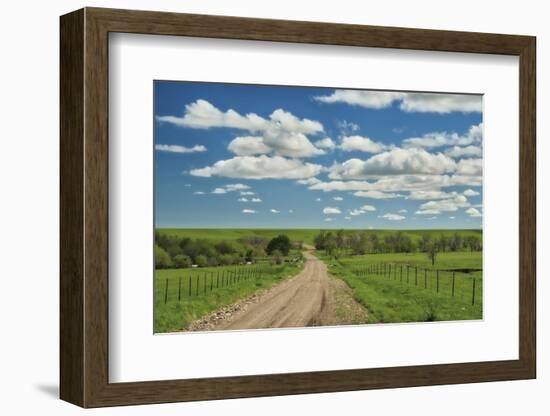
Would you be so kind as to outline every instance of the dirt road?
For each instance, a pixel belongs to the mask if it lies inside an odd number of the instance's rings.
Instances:
[[[351,291],[344,282],[339,279],[329,276],[326,265],[311,253],[304,252],[306,260],[303,270],[297,275],[279,284],[253,300],[234,305],[234,313],[220,321],[212,321],[204,319],[197,324],[191,326],[190,330],[224,330],[270,328],[318,326],[323,325],[337,325],[355,323],[365,323],[367,319],[367,311],[352,298]]]

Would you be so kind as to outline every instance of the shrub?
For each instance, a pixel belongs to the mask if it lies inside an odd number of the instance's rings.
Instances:
[[[285,235],[279,235],[271,240],[268,244],[266,250],[267,254],[270,255],[276,250],[278,250],[285,256],[287,256],[289,252],[291,247],[291,243],[289,237]]]
[[[223,241],[219,242],[214,246],[216,250],[219,254],[231,254],[235,252],[235,249],[231,243],[227,241]]]
[[[204,255],[198,255],[195,260],[195,263],[200,267],[206,267],[208,264],[208,258]]]
[[[273,263],[279,265],[283,263],[283,256],[280,250],[273,250],[271,254],[272,260]]]
[[[172,261],[168,253],[162,248],[157,245],[154,246],[155,268],[158,268],[156,269],[168,268],[172,266]]]
[[[180,254],[181,255],[176,255],[173,259],[173,263],[174,267],[179,268],[187,268],[191,267],[192,263],[191,259],[189,256]]]

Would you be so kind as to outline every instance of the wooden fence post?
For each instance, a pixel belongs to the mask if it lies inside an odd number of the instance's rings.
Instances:
[[[179,280],[178,293],[178,303],[181,299],[181,286],[182,278],[183,277],[179,276]]]
[[[195,295],[198,296],[199,292],[199,277],[200,273],[197,273],[196,284],[196,291]]]
[[[165,292],[164,301],[165,305],[167,303],[168,291],[168,278],[166,278],[165,285]]]
[[[415,266],[415,286],[418,286],[418,268],[419,267]]]
[[[472,288],[472,305],[474,305],[475,301],[475,293],[476,281],[475,277],[471,280],[473,281]]]
[[[437,285],[437,289],[436,290],[438,294],[439,292],[439,268],[436,272]]]
[[[456,296],[455,295],[455,273],[453,270],[452,279],[452,297]]]
[[[191,297],[192,293],[192,277],[193,276],[189,275],[188,292],[189,297]]]

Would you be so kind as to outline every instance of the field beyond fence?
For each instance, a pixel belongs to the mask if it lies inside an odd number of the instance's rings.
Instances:
[[[414,265],[391,263],[378,263],[358,268],[353,269],[353,273],[358,277],[364,279],[366,282],[373,279],[383,279],[389,282],[393,282],[409,286],[413,286],[422,290],[429,290],[441,296],[448,297],[465,302],[470,302],[472,306],[477,302],[481,303],[482,299],[482,279],[474,277],[470,273],[451,270],[431,269],[419,267]]]
[[[439,254],[433,266],[426,253],[389,253],[359,256],[347,256],[336,259],[324,258],[330,268],[331,273],[343,279],[352,289],[356,300],[366,307],[369,313],[369,323],[423,322],[427,321],[474,320],[483,318],[483,287],[482,252],[449,252]]]

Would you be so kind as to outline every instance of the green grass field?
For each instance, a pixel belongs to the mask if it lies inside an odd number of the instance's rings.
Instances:
[[[261,290],[267,289],[286,278],[297,274],[304,264],[298,264],[272,265],[264,264],[257,266],[256,273],[252,273],[256,265],[218,267],[194,269],[168,269],[155,271],[155,304],[154,329],[155,333],[180,331],[186,328],[191,322],[204,316],[213,311],[230,304]]]
[[[361,256],[340,256],[337,260],[328,258],[320,251],[315,254],[327,263],[332,274],[344,280],[353,291],[354,298],[368,309],[370,323],[415,322],[442,320],[482,319],[483,289],[482,262],[482,252],[463,251],[439,253],[434,266],[424,252],[369,254]],[[218,275],[237,268],[250,270],[250,266],[231,266],[191,269],[164,269],[155,271],[155,332],[169,332],[182,330],[192,322],[219,308],[231,304],[260,290],[269,288],[283,279],[298,273],[302,266],[286,264],[272,267],[260,277],[256,276],[239,280],[238,284],[220,286]],[[294,242],[299,241],[312,246],[319,229],[173,229],[167,228],[157,230],[162,234],[184,238],[213,240],[217,242],[224,240],[234,241],[246,237],[257,236],[269,239],[284,233]],[[473,235],[481,238],[481,230],[400,230],[416,242],[426,234],[451,236],[458,232],[463,238]],[[377,234],[379,239],[398,230],[344,230],[347,235],[364,231]],[[387,272],[391,264],[391,273],[383,273],[381,268],[385,263]],[[453,271],[455,276],[453,296]],[[436,269],[440,270],[438,279]]]
[[[160,228],[156,230],[161,233],[173,236],[192,238],[196,239],[227,240],[237,240],[240,238],[251,236],[258,236],[270,239],[280,234],[286,234],[292,241],[301,241],[312,246],[314,237],[319,233],[320,229],[193,229],[171,228]],[[462,237],[472,236],[481,236],[481,230],[446,230],[401,230],[404,235],[411,237],[415,241],[419,240],[423,235],[427,234],[451,236],[457,231]],[[345,230],[346,234],[351,234],[366,231],[376,233],[381,238],[388,234],[393,233],[400,230],[351,230]]]
[[[337,260],[324,258],[332,274],[341,278],[352,288],[355,298],[369,310],[369,322],[411,322],[455,320],[482,319],[483,290],[482,271],[469,273],[455,272],[454,295],[453,297],[453,269],[482,269],[482,256],[480,252],[456,252],[454,253],[439,253],[434,267],[424,253],[373,254],[362,256],[344,257]],[[439,284],[436,269],[440,269]]]

